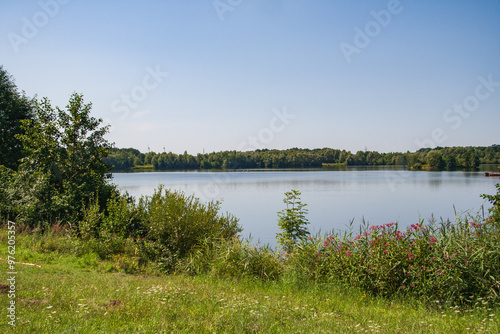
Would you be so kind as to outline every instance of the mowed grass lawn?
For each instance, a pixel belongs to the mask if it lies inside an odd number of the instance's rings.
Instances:
[[[220,279],[209,276],[190,277],[181,275],[155,276],[104,272],[101,265],[70,256],[43,256],[46,260],[32,261],[40,264],[42,268],[16,264],[16,327],[8,326],[7,310],[10,300],[7,294],[0,294],[0,302],[4,314],[1,318],[0,332],[37,333],[288,333],[478,333],[482,332],[499,333],[498,312],[480,304],[472,311],[453,309],[429,309],[415,302],[391,301],[371,297],[358,292],[331,285],[297,286],[291,283],[263,283],[252,281],[236,281]],[[3,269],[0,283],[7,284],[7,262],[1,261]]]

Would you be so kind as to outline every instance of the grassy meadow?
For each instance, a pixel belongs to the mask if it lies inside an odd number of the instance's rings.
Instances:
[[[132,274],[126,274],[125,254],[104,260],[58,225],[45,233],[19,230],[16,236],[16,260],[41,266],[39,267],[16,263],[16,328],[10,327],[5,316],[0,324],[0,330],[4,332],[37,333],[334,333],[498,333],[500,329],[498,309],[482,298],[466,306],[444,306],[425,303],[415,298],[374,296],[366,291],[340,283],[299,280],[292,275],[284,275],[279,280],[262,280],[251,276],[219,275],[213,272],[194,276],[183,273],[161,274],[155,266],[149,265]],[[0,236],[1,254],[7,254],[8,230],[2,229]],[[0,300],[6,316],[10,299],[7,294],[1,293]],[[8,272],[4,269],[1,282],[5,282]],[[5,269],[8,262],[2,261]]]

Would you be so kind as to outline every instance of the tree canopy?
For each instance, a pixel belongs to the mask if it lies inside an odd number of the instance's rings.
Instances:
[[[103,160],[112,145],[103,137],[108,131],[108,126],[100,127],[101,120],[90,116],[92,103],[85,103],[82,95],[75,93],[70,97],[66,110],[52,107],[50,101],[46,98],[36,102],[33,110],[35,118],[21,120],[21,128],[25,132],[16,136],[22,144],[24,154],[13,182],[15,191],[14,202],[19,211],[20,218],[30,224],[49,223],[61,220],[76,221],[81,217],[83,208],[93,201],[101,200],[103,207],[114,188],[108,183],[110,167]]]
[[[500,164],[500,145],[493,145],[488,147],[450,147],[424,148],[414,152],[401,152],[381,153],[374,151],[359,151],[354,154],[349,151],[331,148],[311,149],[303,149],[295,148],[284,150],[270,150],[266,149],[242,152],[236,151],[226,151],[203,154],[191,155],[186,152],[179,154],[168,152],[157,153],[153,152],[144,153],[132,148],[122,149],[114,148],[105,161],[117,170],[126,170],[139,165],[152,165],[156,170],[193,169],[240,169],[263,168],[316,168],[333,165],[370,166],[392,165],[418,169],[424,167],[441,170],[445,169],[452,170],[460,168],[469,169],[475,169],[481,164]]]
[[[32,109],[33,105],[33,100],[28,98],[22,93],[19,92],[12,78],[4,68],[0,64],[0,164],[12,169],[17,170],[19,162],[23,155],[21,142],[16,136],[22,134],[21,124],[21,120],[26,119],[33,119]]]

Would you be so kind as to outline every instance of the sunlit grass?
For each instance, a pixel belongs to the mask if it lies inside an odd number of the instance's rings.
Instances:
[[[49,256],[31,250],[32,258],[41,268],[17,264],[16,331],[24,333],[152,333],[342,333],[436,333],[499,332],[498,311],[479,306],[466,312],[451,308],[431,309],[413,300],[390,300],[368,296],[360,291],[333,284],[304,284],[300,286],[284,282],[262,282],[255,280],[218,279],[212,276],[201,276],[189,277],[182,275],[155,276],[105,272],[106,263],[102,262],[97,266],[69,255]],[[5,318],[0,324],[0,330],[4,332],[10,329]],[[6,294],[0,294],[0,304],[7,305],[9,300]],[[24,246],[22,237],[17,247],[22,255]],[[2,275],[2,282],[7,278],[5,271]],[[2,242],[2,254],[6,248]]]

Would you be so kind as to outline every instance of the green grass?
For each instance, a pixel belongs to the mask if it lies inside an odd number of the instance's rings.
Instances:
[[[367,296],[357,290],[333,284],[306,283],[299,286],[286,281],[272,282],[261,282],[249,280],[229,280],[217,279],[212,276],[156,275],[130,275],[109,271],[113,269],[112,262],[100,261],[94,254],[87,254],[79,257],[54,251],[36,242],[36,238],[21,233],[17,235],[16,261],[38,263],[42,268],[16,264],[16,327],[14,331],[7,323],[6,308],[10,300],[7,294],[0,294],[0,304],[5,315],[0,318],[0,332],[39,333],[375,333],[459,333],[500,332],[499,318],[500,312],[479,304],[475,309],[467,311],[449,308],[443,309],[431,309],[415,300],[391,300]],[[6,232],[2,231],[0,237],[0,258],[6,258],[7,246]],[[7,284],[7,263],[1,262],[4,269],[0,275],[0,283]],[[69,242],[67,238],[52,236],[52,243],[58,240],[63,244]]]

